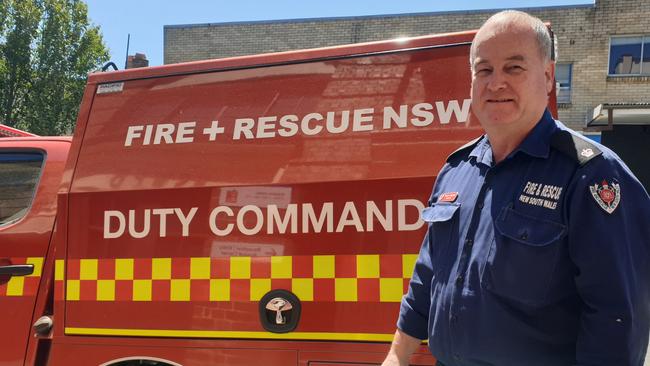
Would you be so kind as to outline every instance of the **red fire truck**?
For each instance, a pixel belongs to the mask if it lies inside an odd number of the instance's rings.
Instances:
[[[425,228],[418,212],[425,206],[436,174],[450,152],[482,132],[470,111],[468,53],[473,31],[310,50],[215,60],[89,75],[73,138],[0,138],[0,310],[1,365],[380,365],[392,339],[401,297],[405,292]],[[411,361],[415,365],[434,365],[424,345]]]

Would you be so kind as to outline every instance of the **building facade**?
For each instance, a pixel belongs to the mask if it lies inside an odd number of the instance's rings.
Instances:
[[[650,155],[650,0],[596,0],[593,4],[521,9],[551,24],[556,37],[558,51],[556,72],[560,120],[578,131],[594,131],[593,138],[614,149],[627,163],[650,191],[650,166],[646,160]],[[499,10],[464,11],[352,17],[164,26],[164,64],[197,60],[330,46],[429,34],[452,32],[478,28],[487,18]]]
[[[576,129],[582,129],[591,118],[594,108],[601,104],[617,104],[646,103],[650,101],[650,0],[596,0],[594,4],[569,6],[529,8],[522,9],[551,24],[558,40],[557,77],[559,88],[559,115],[564,122]],[[319,47],[437,33],[451,32],[477,28],[497,10],[483,10],[337,18],[307,19],[296,20],[164,26],[164,64],[206,59]]]

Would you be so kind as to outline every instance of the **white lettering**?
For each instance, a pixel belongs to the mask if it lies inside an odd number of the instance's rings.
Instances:
[[[440,122],[442,124],[448,124],[450,121],[452,114],[453,114],[458,122],[466,122],[468,118],[471,104],[471,99],[464,99],[462,109],[457,100],[453,100],[449,101],[446,108],[445,108],[444,102],[439,101],[435,103]]]
[[[258,121],[257,129],[257,133],[256,138],[271,138],[275,137],[275,133],[274,129],[277,118],[275,115],[270,117],[260,117]]]
[[[123,235],[125,230],[126,224],[126,219],[123,213],[119,211],[112,210],[104,211],[104,233],[103,237],[106,239],[110,239],[117,238]],[[117,219],[118,226],[116,231],[111,231],[111,219],[113,218]]]
[[[385,231],[393,231],[392,210],[392,201],[386,199],[384,214],[382,214],[377,205],[372,201],[368,201],[366,207],[366,228],[368,232],[372,232],[374,229],[374,218],[376,218],[381,225]]]
[[[215,120],[211,122],[211,126],[209,128],[205,128],[203,129],[203,133],[204,135],[208,135],[209,141],[214,141],[216,138],[218,134],[220,134],[224,133],[225,129],[224,127],[219,127],[219,120]]]
[[[232,133],[232,140],[266,139],[280,137],[291,137],[300,132],[308,137],[322,133],[337,134],[348,132],[366,132],[375,130],[375,108],[358,108],[360,109],[308,113],[304,115],[262,116],[255,118],[242,117],[234,119],[234,127]],[[459,100],[424,102],[412,105],[388,106],[383,107],[382,124],[383,129],[430,126],[438,117],[440,124],[449,124],[452,119],[462,122],[467,122],[469,115],[471,103],[469,99],[464,99],[461,104]],[[193,143],[198,122],[194,121],[167,123],[128,126],[124,142],[126,148],[140,142],[144,145],[154,145],[178,143]],[[219,121],[213,120],[210,127],[204,126],[200,131],[211,141],[215,141],[218,134],[225,134],[225,128],[219,126]]]
[[[220,236],[226,236],[230,234],[233,230],[234,224],[230,223],[227,224],[225,229],[220,229],[217,225],[217,217],[220,213],[224,213],[228,216],[233,218],[234,214],[231,208],[226,206],[219,206],[211,211],[209,219],[209,225],[211,230],[215,235]]]
[[[279,233],[285,233],[289,225],[291,225],[291,233],[297,233],[298,222],[297,218],[298,212],[296,204],[288,204],[283,218],[280,217],[280,213],[277,205],[271,205],[267,206],[268,223],[267,224],[267,233],[271,234],[274,233],[274,227],[277,226]]]
[[[412,110],[412,114],[418,118],[411,118],[411,124],[418,127],[424,127],[430,125],[434,120],[434,115],[431,111],[434,107],[429,103],[420,103],[413,106]]]
[[[138,232],[135,227],[136,226],[135,221],[135,210],[129,210],[129,216],[128,220],[129,234],[134,238],[144,238],[149,234],[150,230],[150,226],[151,210],[146,208],[144,211],[143,223],[142,227],[143,226],[142,230]]]
[[[143,130],[144,126],[140,125],[136,126],[129,126],[127,130],[127,133],[125,141],[124,146],[132,146],[133,139],[136,138],[141,137],[141,131]]]
[[[153,133],[153,125],[149,125],[145,126],[145,133],[143,141],[143,145],[150,145]]]
[[[152,214],[154,215],[158,215],[159,217],[159,233],[160,237],[166,237],[166,229],[167,215],[174,213],[174,209],[168,208],[164,208],[166,209],[153,209]]]
[[[261,210],[258,206],[250,205],[246,205],[241,208],[237,215],[237,226],[241,232],[245,235],[254,235],[258,233],[261,229],[263,225],[263,215]],[[244,217],[247,212],[252,212],[255,216],[255,225],[251,228],[246,227],[244,221]]]
[[[320,233],[326,221],[327,224],[326,232],[333,232],[333,202],[325,202],[321,210],[318,218],[316,218],[312,203],[306,203],[302,204],[302,233],[309,233],[309,222],[313,228],[315,233]]]
[[[178,126],[178,130],[176,136],[176,143],[189,143],[193,142],[193,137],[194,129],[196,125],[196,122],[181,122]]]
[[[425,222],[421,219],[419,214],[424,208],[424,204],[418,200],[412,199],[406,199],[402,200],[398,200],[398,231],[411,231],[419,229]],[[406,223],[406,213],[407,207],[412,207],[416,208],[418,214],[416,215],[417,221],[413,223]]]
[[[348,201],[345,205],[341,214],[336,230],[336,232],[342,232],[345,226],[354,226],[359,233],[364,231],[360,218],[358,214],[355,206],[353,202]]]
[[[254,136],[251,130],[256,122],[252,119],[248,118],[240,118],[235,120],[235,125],[233,135],[233,140],[239,140],[243,133],[246,139],[253,139]]]
[[[419,218],[419,211],[424,208],[424,203],[414,199],[357,202],[353,201],[342,202],[335,206],[334,202],[326,202],[319,204],[320,208],[315,210],[313,203],[293,203],[282,206],[273,204],[263,207],[251,204],[241,207],[238,212],[227,206],[217,206],[210,211],[208,225],[211,233],[222,238],[236,231],[245,235],[267,234],[328,233],[351,231],[361,232],[388,231],[412,231],[421,228],[423,223]],[[174,236],[189,238],[191,226],[198,213],[199,207],[184,208],[158,208],[134,209],[121,211],[113,210],[104,210],[103,235],[105,239],[119,238],[126,233],[136,239],[144,238],[152,234],[162,238],[170,236],[169,224],[177,219],[181,227],[180,233],[174,232]],[[551,206],[552,202],[546,203],[540,198],[538,205]],[[159,230],[154,229],[159,222]]]
[[[298,116],[294,115],[287,115],[280,118],[279,124],[283,129],[278,130],[278,134],[283,137],[288,137],[296,135],[299,129],[297,123],[299,120]]]
[[[301,124],[301,128],[302,132],[306,135],[315,135],[319,133],[323,128],[322,126],[318,125],[312,129],[309,125],[310,122],[315,121],[323,121],[323,116],[318,113],[310,113],[303,117]]]
[[[170,144],[174,143],[172,135],[176,127],[172,124],[157,124],[154,139],[154,144],[156,145],[161,143],[163,139],[166,144]]]
[[[174,211],[176,214],[182,226],[182,236],[186,237],[189,236],[189,225],[192,220],[198,209],[198,207],[192,207],[186,216],[180,208],[175,208]]]
[[[390,129],[393,121],[398,128],[405,128],[407,125],[407,113],[408,105],[401,105],[399,114],[390,106],[384,107],[383,129]]]
[[[346,131],[349,127],[349,123],[350,111],[341,111],[341,122],[338,127],[334,125],[335,116],[335,112],[327,112],[326,127],[328,132],[335,134],[341,133]]]
[[[353,127],[353,131],[357,132],[360,131],[370,131],[373,129],[373,125],[372,125],[374,109],[370,108],[365,109],[358,109],[354,110]]]

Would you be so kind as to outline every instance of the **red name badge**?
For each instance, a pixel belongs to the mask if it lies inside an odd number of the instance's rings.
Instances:
[[[455,202],[458,196],[458,192],[446,192],[448,193],[443,193],[443,194],[439,196],[438,202]]]

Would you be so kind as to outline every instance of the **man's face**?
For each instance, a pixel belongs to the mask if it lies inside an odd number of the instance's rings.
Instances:
[[[497,24],[485,26],[476,36],[471,88],[472,108],[484,128],[498,131],[500,129],[529,129],[539,120],[548,102],[547,97],[552,90],[554,68],[552,62],[545,62],[540,52],[533,31],[527,27],[514,25],[505,26]]]

